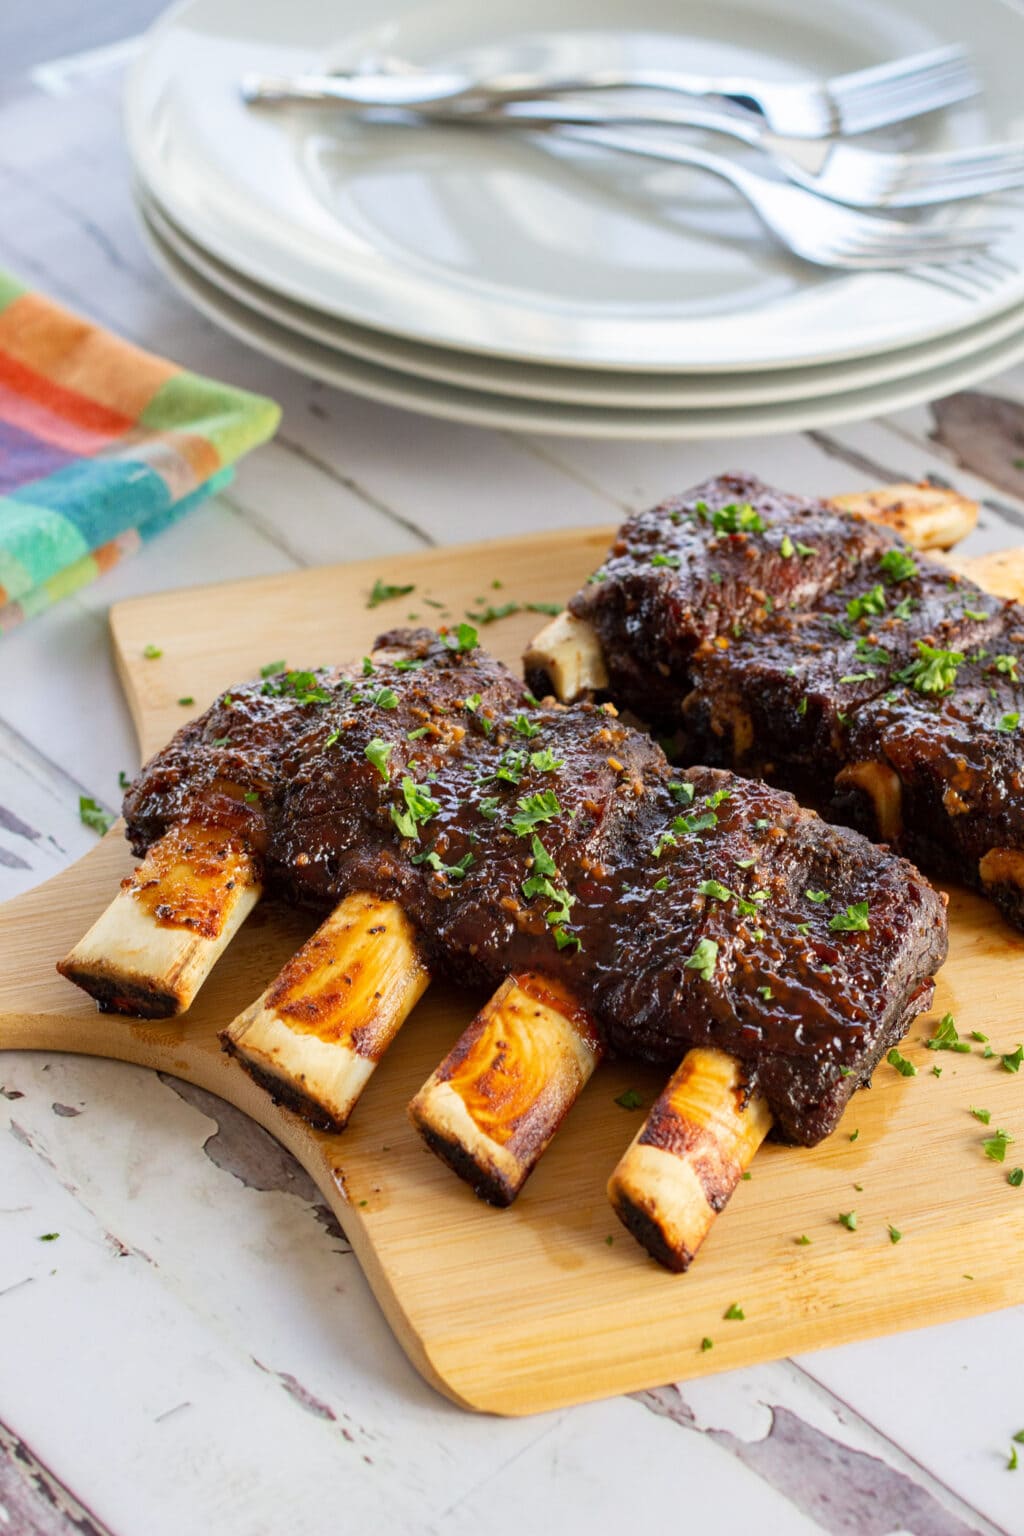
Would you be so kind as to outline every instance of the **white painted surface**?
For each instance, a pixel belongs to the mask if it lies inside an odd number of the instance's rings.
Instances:
[[[645,1525],[725,1536],[756,1527],[782,1533],[1024,1533],[1024,1473],[1005,1470],[1011,1434],[1024,1427],[1024,1309],[525,1421],[484,1420],[461,1413],[423,1385],[389,1334],[346,1243],[323,1226],[306,1176],[235,1111],[134,1068],[84,1059],[5,1053],[0,1066],[0,1421],[0,1528],[23,1536],[88,1529],[125,1536],[437,1532],[439,1536],[557,1530],[565,1536]],[[134,339],[198,368],[273,394],[286,406],[280,438],[245,464],[231,490],[104,580],[0,643],[0,897],[26,889],[81,854],[94,838],[76,819],[79,792],[115,806],[118,770],[135,767],[135,747],[106,644],[104,610],[121,596],[379,553],[462,539],[605,521],[721,468],[747,467],[792,489],[825,492],[935,472],[988,499],[977,549],[1022,537],[1024,484],[1012,431],[971,473],[930,437],[936,413],[923,408],[828,435],[717,445],[620,445],[529,439],[437,424],[359,402],[293,376],[222,336],[188,312],[149,267],[134,230],[118,131],[116,53],[83,71],[60,66],[65,89],[55,97],[27,84],[0,105],[0,262]],[[33,1481],[11,1438],[26,1445],[51,1476]],[[1024,373],[986,387],[1008,399],[1024,398]],[[953,1269],[969,1269],[969,1254],[950,1253]]]

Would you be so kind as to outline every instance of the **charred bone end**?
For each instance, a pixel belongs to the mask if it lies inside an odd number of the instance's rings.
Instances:
[[[153,845],[102,915],[56,967],[61,974],[94,997],[102,1010],[147,1018],[169,1018],[187,1010],[213,966],[259,900],[262,891],[252,857],[240,841],[218,829],[192,826],[173,829]]]
[[[554,980],[533,972],[507,978],[409,1105],[410,1117],[428,1146],[484,1199],[495,1205],[508,1205],[515,1199],[602,1056],[597,1033],[586,1011]]]
[[[550,621],[534,638],[524,656],[524,668],[528,686],[539,696],[550,694],[567,703],[605,690],[610,681],[598,637],[590,623],[564,610]]]
[[[614,1210],[628,1230],[659,1263],[676,1272],[685,1271],[770,1129],[773,1119],[761,1093],[749,1090],[742,1065],[734,1058],[715,1049],[695,1048],[689,1051],[611,1176],[607,1192]]]
[[[413,929],[398,904],[358,891],[345,898],[257,1000],[221,1033],[222,1044],[265,1089],[319,1129],[342,1130],[375,1068],[430,981],[419,954]]]

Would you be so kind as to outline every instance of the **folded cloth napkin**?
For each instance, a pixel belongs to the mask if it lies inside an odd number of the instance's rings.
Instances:
[[[265,398],[203,378],[131,345],[31,291],[0,271],[0,634],[100,575],[229,481],[237,458],[274,434],[281,414],[278,405]]]

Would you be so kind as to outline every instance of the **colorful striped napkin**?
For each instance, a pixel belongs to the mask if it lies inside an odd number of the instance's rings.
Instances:
[[[280,417],[279,407],[271,400],[203,378],[135,347],[31,291],[0,271],[0,634],[98,577],[230,480],[235,460],[274,434]]]

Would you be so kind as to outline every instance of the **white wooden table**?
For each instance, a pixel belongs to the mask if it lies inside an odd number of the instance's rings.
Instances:
[[[1024,1308],[521,1422],[463,1415],[424,1386],[393,1341],[355,1262],[303,1172],[256,1127],[207,1094],[123,1065],[64,1056],[0,1053],[0,1533],[148,1536],[421,1532],[582,1532],[674,1527],[716,1536],[751,1530],[940,1536],[1024,1531],[1024,1473],[1006,1469],[1012,1434],[1024,1427]],[[122,596],[363,556],[425,546],[543,527],[600,523],[723,468],[744,467],[797,491],[835,492],[932,473],[983,499],[978,551],[1024,535],[1024,375],[942,403],[840,431],[720,445],[616,445],[521,437],[445,425],[364,403],[287,372],[220,334],[181,303],[149,265],[134,227],[118,125],[122,49],[106,47],[0,84],[0,264],[142,344],[281,400],[285,414],[279,438],[244,464],[234,487],[103,581],[0,642],[0,898],[30,887],[85,852],[95,835],[78,822],[79,793],[116,808],[119,770],[134,768],[137,754],[107,648],[106,606]],[[964,1269],[970,1255],[951,1251],[950,1267]]]

